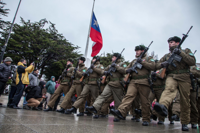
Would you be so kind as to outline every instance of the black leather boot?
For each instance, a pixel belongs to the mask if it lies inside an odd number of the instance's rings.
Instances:
[[[77,114],[77,116],[84,116],[84,112],[79,112],[81,113]]]
[[[168,115],[168,111],[167,107],[163,106],[165,105],[159,104],[157,101],[154,106],[154,110],[159,114],[162,116],[166,117]]]
[[[120,111],[113,109],[111,109],[110,112],[112,114],[115,116],[116,116],[120,119],[125,119],[122,115]]]
[[[60,113],[64,113],[65,111],[66,110],[62,108],[58,110],[55,110]]]
[[[68,109],[67,110],[65,113],[65,114],[69,114],[74,113],[78,110],[76,108],[72,106],[72,108]]]
[[[149,122],[145,121],[141,124],[144,126],[149,126]]]
[[[189,129],[186,124],[182,124],[182,131],[189,131]]]
[[[42,110],[48,112],[48,111],[52,111],[54,110],[50,107],[47,107],[49,108]]]
[[[94,115],[93,117],[94,119],[98,119],[99,117],[99,115]]]
[[[92,113],[97,114],[97,110],[92,106],[87,106],[86,109],[87,110],[90,112],[94,112]]]
[[[193,129],[197,129],[197,124],[191,124],[191,126]]]

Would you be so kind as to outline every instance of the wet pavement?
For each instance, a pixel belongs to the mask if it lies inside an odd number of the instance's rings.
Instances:
[[[52,112],[34,111],[21,109],[17,109],[19,110],[7,108],[5,106],[7,103],[7,96],[2,96],[0,99],[0,103],[3,103],[4,106],[0,108],[0,133],[178,133],[182,132],[181,129],[181,124],[176,121],[174,125],[170,125],[167,119],[164,125],[157,125],[155,121],[152,121],[149,126],[146,127],[142,126],[142,122],[136,122],[131,120],[131,116],[128,116],[126,119],[116,123],[113,122],[114,117],[110,114],[108,118],[93,119],[92,116],[86,116],[78,117],[72,114],[70,115],[61,114],[56,112],[50,111]],[[197,133],[197,130],[189,128],[189,133]],[[22,100],[19,105],[22,106]],[[191,125],[188,126],[191,127]]]

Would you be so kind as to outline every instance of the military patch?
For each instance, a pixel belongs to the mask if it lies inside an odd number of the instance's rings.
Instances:
[[[84,72],[86,72],[85,68],[83,71]]]
[[[127,67],[126,63],[125,65],[124,63],[123,67]]]
[[[101,68],[102,69],[104,69],[103,65]]]
[[[149,61],[156,62],[154,61],[156,60],[152,59]]]
[[[190,56],[194,56],[194,54],[193,53],[189,53]]]
[[[70,69],[67,69],[68,72]]]
[[[196,68],[198,70],[200,70],[197,66]]]
[[[156,71],[156,73],[159,73],[159,71]]]
[[[141,60],[144,61],[145,61],[145,59]]]

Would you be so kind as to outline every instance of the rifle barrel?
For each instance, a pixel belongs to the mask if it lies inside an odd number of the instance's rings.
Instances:
[[[153,41],[149,44],[148,49],[150,47],[153,42]]]
[[[190,30],[194,27],[192,25],[186,35],[189,34]]]

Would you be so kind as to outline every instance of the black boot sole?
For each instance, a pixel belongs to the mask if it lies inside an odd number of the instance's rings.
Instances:
[[[124,117],[120,116],[116,113],[111,110],[110,109],[110,113],[114,115],[115,116],[116,116],[120,119],[124,119]]]
[[[162,116],[167,117],[167,114],[163,113],[163,111],[161,107],[155,104],[154,106],[154,110],[159,114]]]

